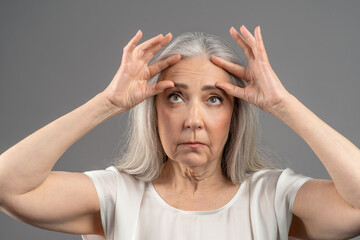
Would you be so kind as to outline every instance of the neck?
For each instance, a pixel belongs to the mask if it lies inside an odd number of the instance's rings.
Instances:
[[[191,167],[183,165],[173,160],[169,159],[164,166],[159,178],[153,182],[157,184],[173,190],[180,193],[193,193],[191,194],[208,192],[210,188],[212,192],[215,188],[220,188],[232,183],[222,174],[221,165],[221,161],[219,161],[205,165],[199,166],[193,166]]]

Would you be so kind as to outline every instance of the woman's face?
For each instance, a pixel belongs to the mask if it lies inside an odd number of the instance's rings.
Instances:
[[[228,73],[221,68],[216,66],[204,56],[182,60],[167,69],[162,76],[162,80],[170,80],[175,83],[175,87],[167,89],[156,96],[156,104],[159,136],[165,152],[170,159],[187,166],[200,166],[215,161],[219,162],[221,159],[223,148],[227,140],[230,127],[230,123],[233,110],[234,99],[223,91],[215,87],[216,82],[224,81],[231,82]],[[203,144],[185,144],[190,142],[199,142]]]

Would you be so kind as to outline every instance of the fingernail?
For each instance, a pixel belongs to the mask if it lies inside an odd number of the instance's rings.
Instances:
[[[168,84],[169,85],[165,88],[172,88],[176,85],[173,84],[175,83],[169,80],[165,80],[168,81],[169,81]]]
[[[222,88],[221,83],[220,82],[216,82],[215,85],[216,87],[221,88]]]
[[[260,25],[259,27],[258,25],[259,31],[260,34],[261,32]]]
[[[172,35],[172,33],[170,32],[165,36]]]
[[[143,31],[139,30],[138,30],[137,34]]]

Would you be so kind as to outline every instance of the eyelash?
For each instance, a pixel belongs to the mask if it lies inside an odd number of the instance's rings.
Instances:
[[[181,97],[182,98],[181,94],[177,92],[173,92],[175,93],[170,93],[168,96],[169,101],[171,97],[176,95]],[[221,103],[223,102],[223,98],[219,96],[215,95],[213,95],[209,97],[209,99],[214,97],[218,99],[220,102]],[[214,105],[219,105],[217,104],[211,104]]]

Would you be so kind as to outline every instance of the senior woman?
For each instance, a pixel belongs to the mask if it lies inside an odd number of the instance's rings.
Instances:
[[[289,236],[314,239],[347,239],[360,233],[360,150],[317,117],[284,88],[269,64],[259,27],[255,28],[254,37],[243,25],[238,33],[234,28],[230,28],[231,35],[244,52],[249,63],[244,67],[233,51],[220,39],[214,36],[200,33],[190,33],[179,36],[156,57],[153,64],[148,66],[149,61],[172,39],[171,33],[165,36],[159,35],[138,45],[143,33],[139,31],[125,47],[120,68],[107,88],[82,106],[49,124],[26,138],[5,152],[0,157],[0,206],[5,213],[23,222],[45,229],[83,235],[84,239],[251,239],[285,239]],[[117,165],[106,169],[81,173],[50,171],[58,159],[73,143],[103,121],[131,109],[132,125],[128,141],[128,149],[124,152]],[[332,180],[313,179],[293,172],[289,169],[277,169],[261,157],[256,146],[256,113],[254,105],[270,113],[285,123],[304,139],[317,155],[331,176]]]

